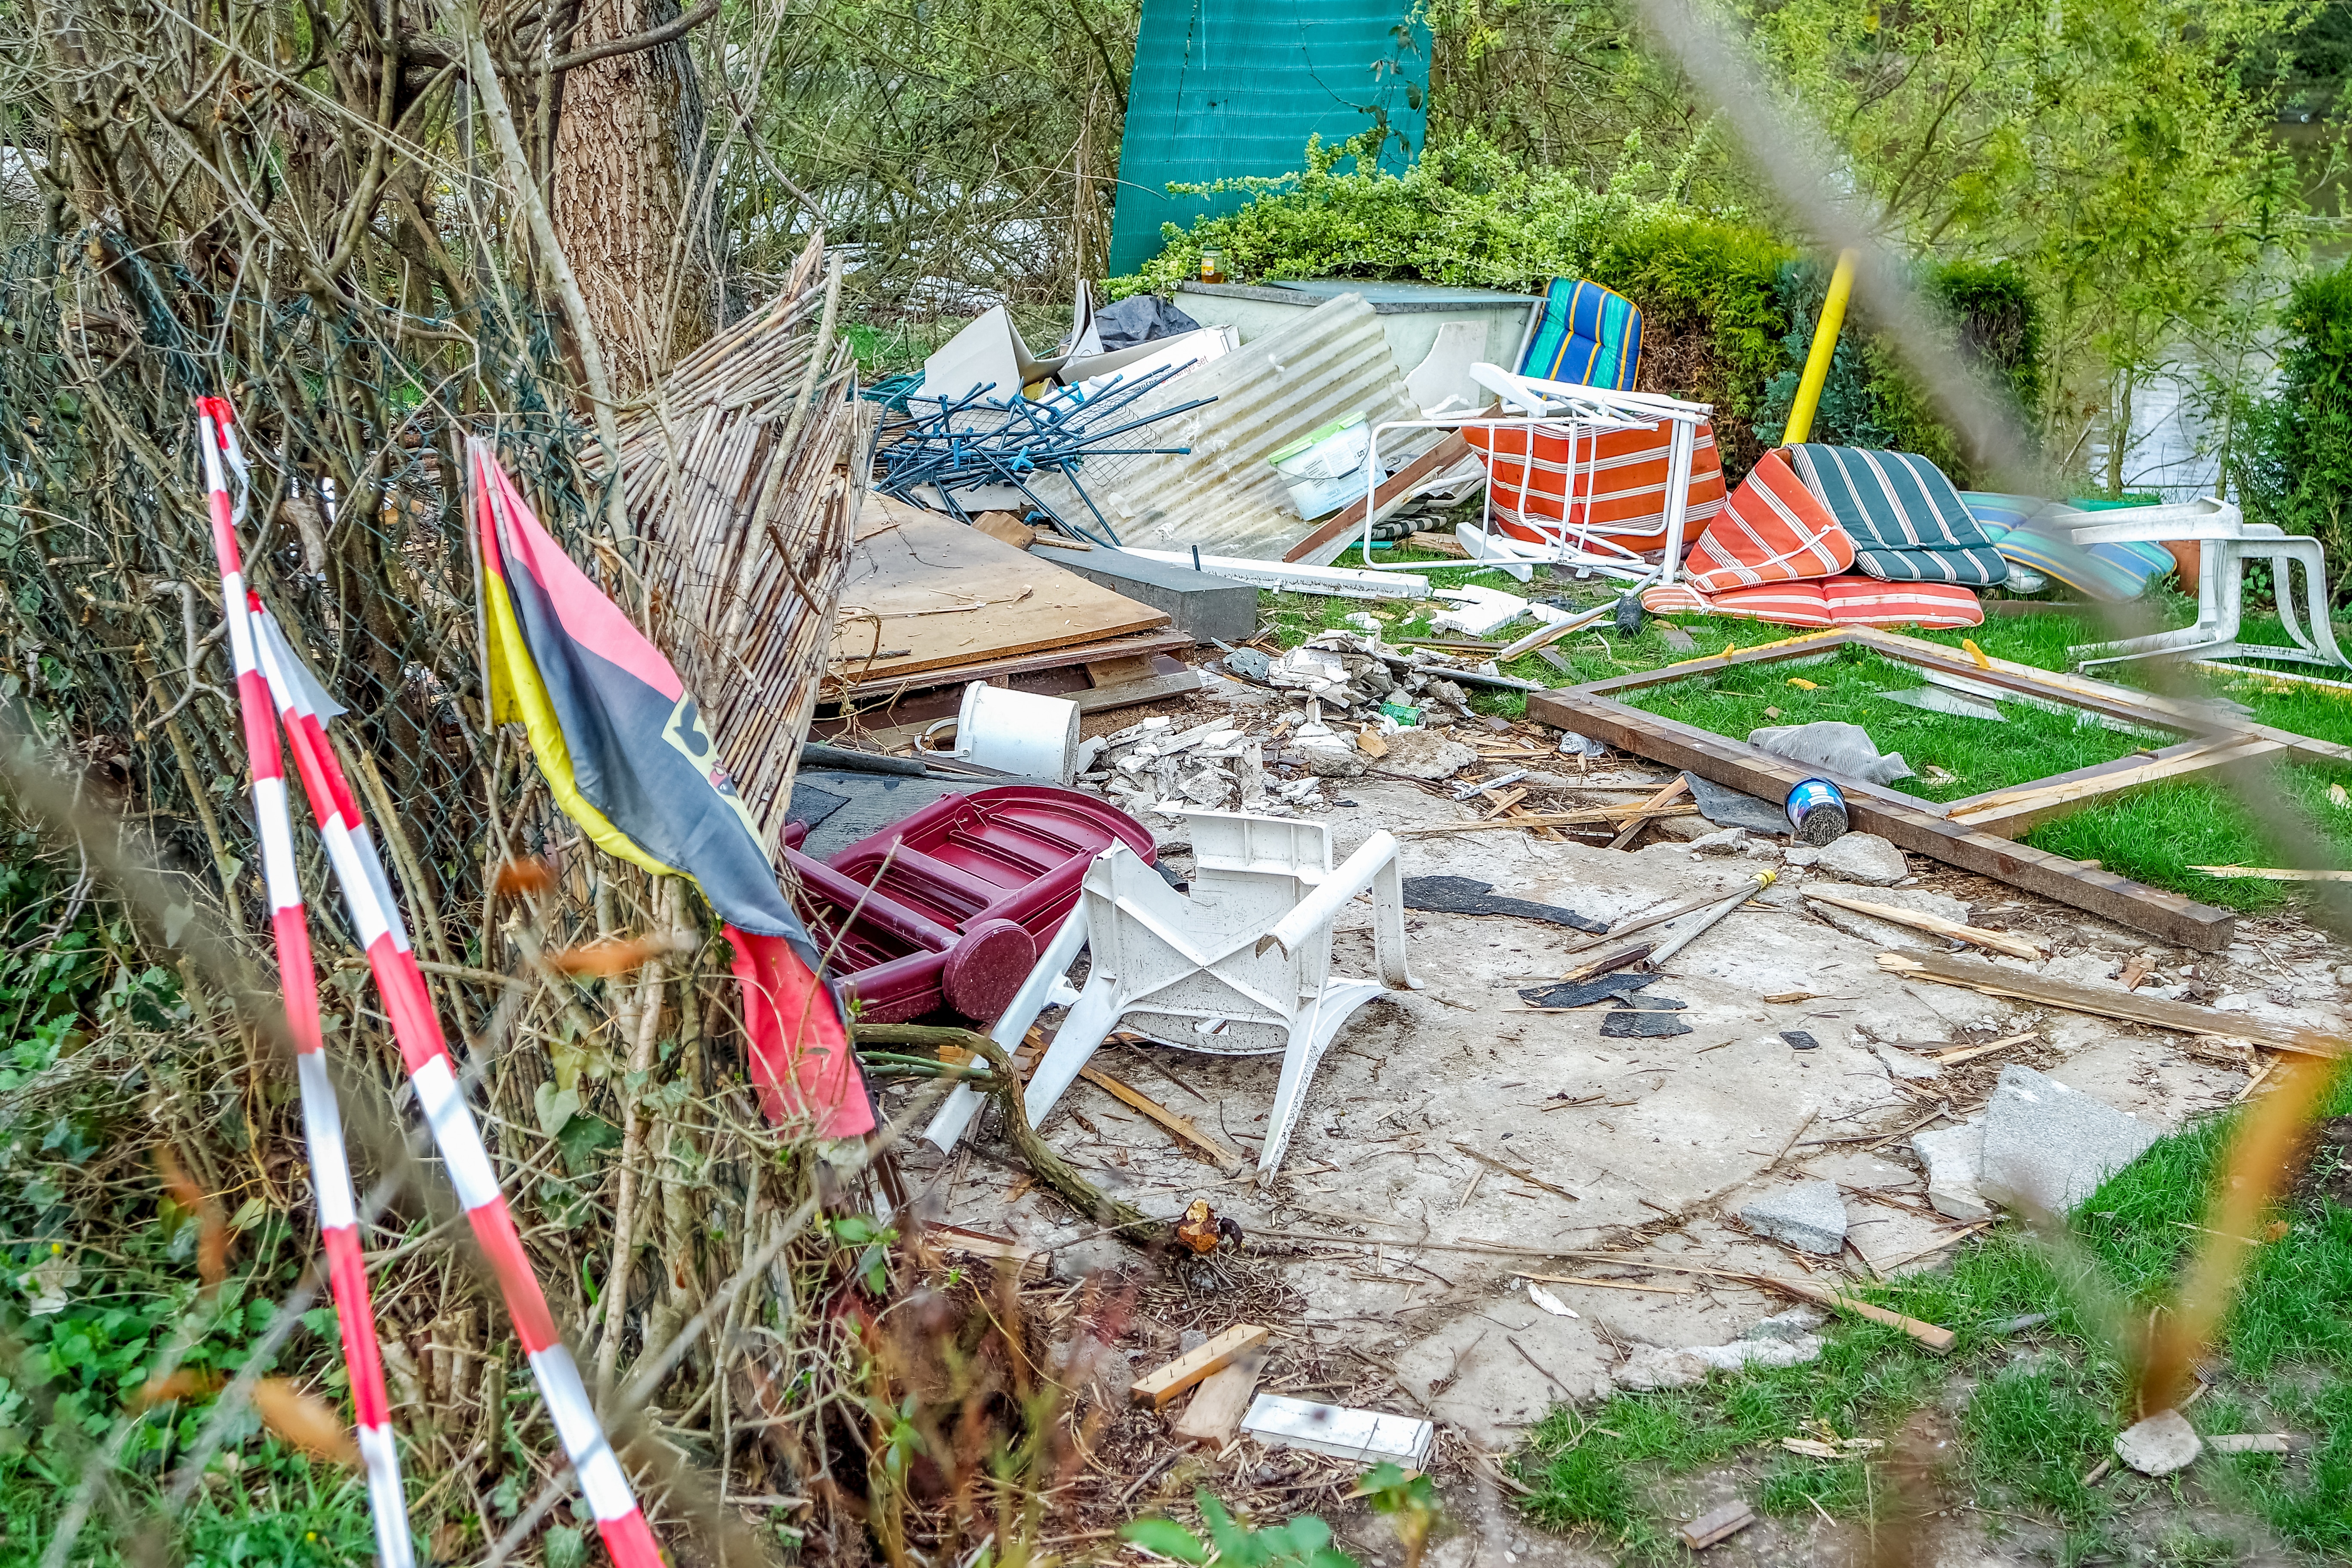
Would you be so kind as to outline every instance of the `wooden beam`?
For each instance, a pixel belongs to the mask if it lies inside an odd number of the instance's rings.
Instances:
[[[1828,774],[1845,795],[1852,826],[1886,838],[1899,847],[1988,876],[2199,951],[2221,951],[2233,938],[2235,917],[2229,912],[1948,820],[1934,804],[1842,776]],[[1534,694],[1528,698],[1528,718],[1599,739],[1604,743],[1760,797],[1781,800],[1799,782],[1825,774],[1721,736],[1589,693],[1581,688]]]
[[[1130,1392],[1135,1403],[1162,1407],[1185,1390],[1231,1364],[1244,1353],[1265,1345],[1270,1331],[1263,1326],[1243,1323],[1232,1326],[1198,1347],[1132,1383]]]
[[[1921,660],[1941,660],[1958,672],[1983,680],[1992,672],[2023,679],[2048,696],[2063,694],[2105,701],[2121,693],[2153,719],[2126,713],[2118,716],[2193,732],[2257,736],[2277,742],[2302,758],[2352,765],[2352,748],[2258,724],[2242,719],[2216,718],[2211,708],[2134,690],[2076,675],[2047,670],[1988,657],[1990,672],[1978,668],[1972,661],[1962,660],[1942,646],[1879,628],[1856,628],[1856,640]]]
[[[2033,785],[1985,795],[1947,806],[1948,821],[2011,838],[2047,821],[2066,816],[2095,800],[2103,800],[2176,779],[2273,753],[2284,749],[2276,742],[2258,737],[2204,742],[2173,756],[2146,761],[2114,771],[2070,780],[2044,780]]]
[[[1412,485],[1444,471],[1475,451],[1459,431],[1454,431],[1375,488],[1371,500],[1375,518],[1406,498]],[[1360,499],[1318,526],[1287,550],[1282,559],[1288,563],[1308,563],[1326,546],[1349,533],[1361,531],[1365,521],[1365,501]]]
[[[1885,952],[1878,960],[1881,969],[1909,978],[1926,980],[1999,996],[2193,1035],[2210,1035],[2249,1039],[2269,1049],[2333,1058],[2347,1054],[2344,1042],[2312,1032],[2278,1028],[2245,1016],[2118,990],[2111,992],[1942,953],[1920,957]]]

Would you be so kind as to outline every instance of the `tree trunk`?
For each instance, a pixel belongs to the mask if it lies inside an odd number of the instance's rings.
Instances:
[[[688,45],[683,39],[587,63],[567,72],[557,89],[549,184],[557,236],[578,279],[591,322],[608,358],[616,395],[625,397],[651,384],[667,366],[709,337],[719,322],[723,267],[702,184],[709,155],[703,144],[704,113]],[[677,0],[582,0],[572,52],[644,34],[679,16]]]

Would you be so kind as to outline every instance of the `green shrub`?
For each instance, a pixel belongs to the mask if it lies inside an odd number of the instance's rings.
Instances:
[[[1614,190],[1597,193],[1578,180],[1527,168],[1471,132],[1432,149],[1402,174],[1337,166],[1355,152],[1354,144],[1308,143],[1304,170],[1286,175],[1223,181],[1200,190],[1254,192],[1250,205],[1230,214],[1201,219],[1189,231],[1164,225],[1165,248],[1133,276],[1109,280],[1113,299],[1146,289],[1165,293],[1197,275],[1202,249],[1220,250],[1227,274],[1246,280],[1328,277],[1426,280],[1449,284],[1538,289],[1555,275],[1579,274],[1615,236],[1681,209]]]
[[[1246,281],[1328,277],[1419,280],[1538,292],[1555,277],[1588,278],[1632,299],[1644,314],[1643,386],[1712,403],[1727,475],[1735,482],[1781,432],[1826,288],[1828,270],[1767,230],[1674,201],[1633,195],[1633,184],[1654,184],[1646,164],[1601,191],[1576,175],[1530,168],[1470,131],[1435,146],[1402,174],[1340,165],[1357,148],[1308,143],[1305,169],[1286,176],[1234,180],[1202,189],[1250,191],[1251,202],[1233,213],[1163,228],[1167,247],[1134,275],[1108,282],[1112,298],[1146,290],[1167,293],[1198,274],[1202,250],[1218,249],[1227,276]],[[1920,451],[1964,480],[1971,466],[1928,397],[1867,321],[1854,317],[1841,342],[1814,433],[1820,440]],[[1979,364],[2032,410],[2038,398],[2039,317],[2021,271],[2007,265],[1947,264],[1924,273],[1929,296],[1951,312],[1951,342],[1937,345],[1943,363]]]
[[[1979,460],[1943,420],[1933,398],[1898,352],[1894,336],[1874,325],[1859,304],[1847,317],[1818,406],[1811,438],[1830,443],[1909,451],[1927,457],[1960,485],[1972,483]],[[2022,272],[2007,263],[1990,265],[1961,262],[1922,268],[1919,283],[1928,305],[1944,312],[1944,337],[1927,356],[1946,374],[1973,375],[1986,391],[2015,399],[2027,426],[2034,422],[2040,399],[2039,310]],[[1791,326],[1782,343],[1786,360],[1767,386],[1756,434],[1766,446],[1780,440],[1827,289],[1829,268],[1809,258],[1789,262],[1780,271],[1777,289]]]
[[[2341,574],[2352,565],[2352,265],[2308,277],[2294,287],[2284,316],[2289,338],[2280,359],[2277,389],[2270,397],[2254,400],[2242,415],[2242,435],[2230,454],[2229,477],[2250,519],[2319,538]]]

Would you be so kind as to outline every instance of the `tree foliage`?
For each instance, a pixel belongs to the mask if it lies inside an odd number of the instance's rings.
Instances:
[[[2352,561],[2352,265],[2311,276],[2295,286],[2284,316],[2288,340],[2280,357],[2277,392],[2248,408],[2228,474],[2251,520],[2319,537],[2341,574]]]

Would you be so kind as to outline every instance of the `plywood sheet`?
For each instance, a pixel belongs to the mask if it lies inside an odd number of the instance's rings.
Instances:
[[[861,512],[833,635],[830,673],[835,680],[865,681],[954,667],[1166,627],[1171,617],[945,516],[874,495]]]

